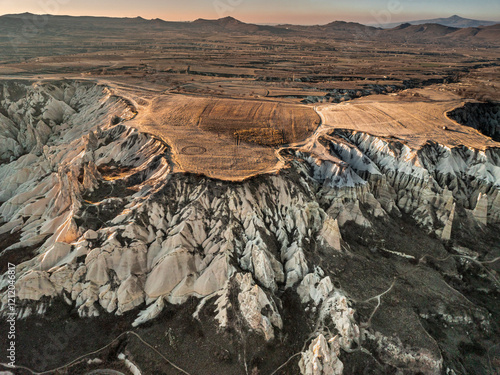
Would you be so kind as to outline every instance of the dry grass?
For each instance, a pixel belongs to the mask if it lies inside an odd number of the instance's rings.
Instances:
[[[335,128],[354,130],[384,137],[396,137],[414,149],[418,149],[428,141],[432,141],[452,147],[462,145],[479,149],[484,149],[488,147],[497,147],[498,143],[483,135],[476,130],[459,124],[447,117],[448,112],[464,104],[463,99],[449,92],[439,90],[434,88],[412,90],[396,96],[385,96],[379,95],[358,99],[344,105],[326,105],[318,108],[326,124]]]
[[[260,100],[210,98],[173,94],[154,97],[150,103],[139,109],[138,117],[128,124],[163,138],[172,148],[172,156],[179,170],[202,174],[216,178],[228,180],[240,180],[261,173],[274,171],[281,167],[274,148],[285,143],[294,143],[306,139],[318,126],[320,119],[311,106],[282,103]],[[205,152],[197,154],[186,153],[182,151],[194,147],[202,148]]]
[[[241,130],[234,133],[237,140],[243,142],[254,143],[262,145],[272,146],[276,146],[281,145],[285,142],[284,137],[284,133],[272,128],[250,128],[252,129]]]
[[[112,181],[122,179],[128,176],[132,173],[131,169],[126,167],[112,167],[105,165],[101,165],[103,166],[98,167],[98,171],[102,176],[105,181]]]
[[[281,139],[278,143],[294,143],[309,137],[319,124],[319,118],[310,107],[299,105],[258,100],[251,100],[191,97],[180,95],[173,95],[156,103],[154,111],[162,116],[162,123],[169,126],[195,126],[204,131],[213,132],[214,136],[227,135],[234,136],[250,128],[258,138],[267,138],[269,134],[279,133]],[[246,132],[245,142],[260,143],[250,137],[250,133]],[[279,144],[270,139],[271,144]],[[264,145],[268,143],[263,139]],[[260,131],[256,129],[268,129]]]

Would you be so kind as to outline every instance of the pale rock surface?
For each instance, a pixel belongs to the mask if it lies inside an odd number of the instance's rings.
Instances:
[[[16,283],[16,290],[18,298],[22,300],[31,300],[36,301],[40,300],[44,296],[52,297],[56,295],[57,291],[53,284],[50,280],[49,276],[46,272],[42,271],[30,271],[18,279]]]
[[[488,199],[487,195],[480,193],[477,199],[477,202],[475,207],[473,211],[473,215],[478,222],[484,225],[487,225],[488,219],[487,221],[488,213]]]
[[[70,252],[72,247],[70,244],[62,242],[56,242],[44,252],[40,265],[41,270],[48,270],[55,266],[58,262],[65,258]]]
[[[115,311],[117,307],[117,292],[111,290],[111,286],[108,284],[99,289],[99,302],[102,307],[103,308],[109,313],[111,313]]]
[[[408,373],[419,371],[431,375],[438,375],[442,373],[443,361],[442,355],[437,356],[426,349],[417,349],[405,346],[399,338],[393,336],[391,337],[385,336],[379,332],[372,333],[368,332],[364,333],[377,344],[380,357],[394,366],[405,368]]]
[[[198,272],[197,263],[199,266],[200,259],[182,248],[181,248],[162,258],[153,268],[146,281],[145,291],[149,298],[156,298],[160,296],[169,294],[182,280],[190,274]]]
[[[286,282],[286,287],[289,288],[293,287],[296,283],[303,279],[304,276],[309,272],[309,268],[303,251],[295,241],[282,253],[282,261],[285,262]]]
[[[449,216],[442,233],[441,238],[444,240],[449,241],[451,238],[453,223],[455,215],[455,210],[456,206],[457,205],[453,204],[452,209]]]
[[[274,327],[281,329],[283,324],[275,304],[258,285],[255,285],[250,274],[240,275],[242,274],[236,274],[236,282],[239,286],[240,290],[238,297],[239,307],[243,317],[249,326],[254,330],[263,334],[266,340],[270,341],[274,339]],[[267,315],[262,315],[262,310],[266,308],[270,311]]]
[[[328,211],[328,215],[337,220],[339,226],[343,227],[345,223],[349,222],[353,222],[362,227],[370,228],[372,225],[369,220],[365,218],[360,208],[359,200],[343,202],[341,199],[336,199],[332,204]]]
[[[320,233],[321,237],[335,250],[340,251],[341,249],[341,236],[338,221],[328,217],[325,221],[322,229]]]
[[[334,291],[330,298],[322,304],[320,316],[323,320],[329,315],[330,319],[333,321],[339,336],[338,341],[341,347],[346,350],[349,350],[355,342],[359,343],[360,335],[360,330],[354,318],[355,311],[349,307],[348,301],[345,295],[339,291]]]
[[[139,313],[137,319],[133,322],[132,327],[136,327],[148,321],[155,319],[161,312],[165,306],[165,302],[163,298],[164,297],[159,297],[156,301],[147,308]]]
[[[343,363],[339,360],[340,352],[340,346],[336,337],[329,340],[327,340],[321,333],[317,338],[312,341],[307,351],[304,352],[299,363],[301,374],[306,375],[342,375],[344,368]]]
[[[117,314],[120,315],[140,305],[144,302],[145,297],[142,285],[140,279],[133,275],[130,275],[120,286],[117,291],[117,295],[118,307]]]
[[[50,281],[53,285],[56,290],[60,295],[63,291],[67,293],[71,293],[73,284],[72,285],[72,281],[74,270],[70,265],[66,265],[59,267],[55,270],[54,270],[50,276]]]
[[[83,236],[85,240],[96,240],[98,237],[98,233],[93,230],[89,230],[85,232]]]
[[[320,306],[319,318],[321,322],[332,321],[338,334],[337,340],[343,349],[349,350],[354,342],[359,343],[360,335],[360,330],[354,318],[355,311],[349,305],[347,297],[339,290],[335,289],[329,276],[322,278],[323,271],[317,268],[314,273],[308,274],[303,280],[297,290],[297,292],[301,298],[302,303],[311,303],[315,306]]]
[[[0,159],[9,161],[0,165],[0,234],[19,233],[21,240],[6,251],[36,246],[36,256],[17,266],[17,287],[22,317],[44,312],[50,299],[61,298],[78,309],[81,317],[96,317],[101,307],[107,313],[122,314],[142,306],[133,326],[157,318],[167,304],[182,304],[190,297],[201,299],[199,310],[215,304],[215,320],[221,328],[229,328],[233,323],[229,317],[232,309],[241,314],[243,323],[268,341],[272,341],[283,326],[279,294],[286,288],[291,293],[297,292],[305,308],[337,336],[333,337],[314,331],[315,338],[300,360],[303,374],[342,374],[342,364],[338,359],[341,350],[348,350],[361,341],[361,333],[347,298],[315,264],[310,252],[314,249],[334,257],[341,257],[342,231],[348,222],[363,228],[374,228],[375,221],[407,213],[423,228],[449,241],[457,207],[464,207],[480,224],[498,223],[500,219],[500,170],[498,149],[480,151],[463,147],[450,148],[439,144],[428,144],[417,150],[391,140],[363,133],[329,130],[322,140],[316,138],[288,151],[297,156],[287,174],[270,175],[235,184],[173,173],[168,159],[169,145],[123,124],[111,125],[113,115],[125,120],[132,118],[134,109],[103,87],[92,83],[61,83],[55,92],[43,84],[19,86],[23,94],[19,98],[9,95],[8,83],[1,97],[0,130]],[[416,353],[374,333],[374,340],[389,363],[407,360],[434,373],[440,368],[440,359],[427,353]],[[117,177],[106,174],[117,165],[122,171]],[[112,213],[112,217],[101,220],[102,212]],[[5,311],[6,301],[4,292],[0,311]],[[42,109],[39,115],[30,110],[36,106]],[[6,278],[2,276],[0,286],[5,286]]]
[[[308,303],[311,301],[317,306],[323,301],[325,301],[333,290],[334,289],[331,281],[330,277],[321,278],[317,273],[311,273],[306,275],[297,289],[297,292],[301,298],[302,303]]]

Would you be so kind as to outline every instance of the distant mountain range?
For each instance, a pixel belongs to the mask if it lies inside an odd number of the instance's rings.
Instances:
[[[337,21],[324,25],[305,26],[301,25],[258,25],[243,22],[232,17],[228,17],[212,20],[200,19],[190,22],[173,22],[156,19],[149,20],[139,17],[134,18],[84,17],[41,15],[24,13],[0,16],[0,36],[21,34],[26,24],[33,24],[38,35],[46,38],[70,36],[77,36],[84,38],[105,36],[109,38],[118,36],[123,37],[124,33],[133,40],[135,34],[138,38],[145,33],[168,32],[177,33],[229,34],[252,35],[273,35],[283,37],[292,37],[331,38],[339,40],[379,40],[395,42],[413,42],[422,43],[457,42],[497,44],[500,42],[500,24],[485,26],[465,27],[466,23],[476,25],[487,21],[468,20],[455,16],[446,19],[428,20],[434,22],[416,21],[399,25],[389,29],[363,25],[358,23]],[[448,20],[446,25],[439,22],[441,20]],[[451,26],[459,23],[461,27]]]
[[[249,33],[279,33],[281,34],[286,33],[286,30],[278,30],[273,26],[259,25],[247,23],[243,22],[232,17],[226,17],[218,19],[213,20],[203,19],[197,19],[190,24],[195,28],[199,30],[208,31],[230,31]]]
[[[496,22],[492,21],[487,21],[464,18],[457,15],[452,16],[447,18],[440,18],[425,20],[421,20],[405,22],[406,24],[415,25],[430,24],[432,23],[450,27],[459,28],[468,28],[473,27],[475,28],[483,26],[491,26],[500,23],[500,21]],[[399,26],[401,22],[397,23],[393,23],[381,25],[376,25],[384,28],[393,28]]]

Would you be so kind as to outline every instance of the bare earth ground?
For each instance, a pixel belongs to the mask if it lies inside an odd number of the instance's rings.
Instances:
[[[139,114],[129,125],[163,138],[172,148],[172,157],[180,170],[202,174],[215,178],[227,180],[238,180],[260,173],[276,170],[279,161],[275,151],[275,146],[304,140],[319,125],[319,118],[309,106],[257,100],[241,100],[201,97],[173,94],[167,94],[150,99],[145,106],[139,106]]]
[[[395,137],[413,149],[418,149],[430,140],[450,147],[462,145],[483,150],[489,147],[498,147],[498,143],[473,128],[459,124],[448,117],[447,113],[456,108],[464,105],[463,99],[452,93],[444,85],[422,89],[408,90],[396,95],[376,95],[355,100],[343,104],[319,106],[318,109],[324,124],[335,129],[341,128],[363,132],[382,137]]]

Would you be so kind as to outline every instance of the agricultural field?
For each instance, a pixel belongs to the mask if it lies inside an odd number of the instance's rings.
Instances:
[[[285,144],[293,144],[304,140],[314,132],[319,125],[320,119],[312,107],[301,105],[259,100],[246,100],[202,97],[174,94],[156,96],[143,108],[139,109],[139,114],[132,124],[141,130],[155,135],[163,139],[172,146],[172,154],[180,169],[223,179],[239,179],[274,169],[279,161],[276,149]]]
[[[484,150],[490,147],[497,147],[497,143],[474,128],[458,123],[448,115],[453,110],[464,105],[464,100],[452,92],[439,87],[434,88],[407,90],[395,95],[387,96],[377,95],[359,99],[344,104],[319,106],[318,111],[326,127],[331,127],[335,129],[346,129],[382,137],[388,137],[406,144],[412,149],[418,150],[428,142],[432,141],[450,147],[455,147],[461,145]]]

